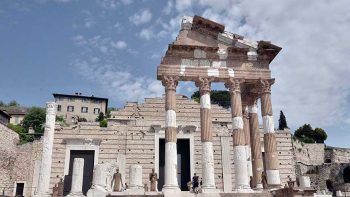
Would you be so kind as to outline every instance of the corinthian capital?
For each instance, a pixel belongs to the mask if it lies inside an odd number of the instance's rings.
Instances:
[[[260,88],[260,92],[263,93],[270,93],[271,91],[271,86],[274,84],[275,80],[276,79],[260,79],[259,84]]]
[[[207,78],[199,78],[195,81],[195,85],[199,88],[200,95],[207,94],[205,93],[210,93],[211,89],[211,79]]]
[[[226,81],[225,86],[227,88],[228,88],[231,94],[236,93],[240,93],[241,91],[241,87],[244,81],[244,79],[236,79],[230,78],[230,79]]]
[[[166,90],[176,90],[177,84],[178,86],[178,81],[179,77],[175,76],[163,76],[162,81],[162,85],[164,86]]]

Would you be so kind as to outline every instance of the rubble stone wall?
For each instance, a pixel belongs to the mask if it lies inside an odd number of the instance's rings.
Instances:
[[[34,170],[35,161],[41,159],[42,146],[42,142],[39,140],[29,143],[21,145],[16,145],[19,141],[19,135],[12,130],[1,124],[0,125],[0,139],[2,140],[0,144],[0,186],[1,194],[4,189],[5,191],[5,195],[9,195],[12,196],[14,191],[16,182],[25,182],[24,188],[25,196],[31,196],[34,190],[32,182],[33,182]]]

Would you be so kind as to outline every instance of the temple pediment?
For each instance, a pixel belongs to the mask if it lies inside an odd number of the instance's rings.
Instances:
[[[158,79],[165,75],[179,76],[182,81],[191,81],[199,77],[212,77],[214,81],[222,81],[232,77],[248,79],[267,79],[271,78],[269,64],[279,52],[281,48],[266,41],[253,41],[246,39],[242,36],[229,32],[225,31],[225,26],[199,16],[190,17],[186,16],[182,21],[181,29],[175,41],[169,45],[165,55],[162,59],[161,63],[158,67]]]

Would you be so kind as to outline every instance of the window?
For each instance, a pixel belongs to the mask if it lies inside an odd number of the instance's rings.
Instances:
[[[81,107],[81,113],[88,113],[88,107]]]
[[[74,112],[74,106],[67,106],[67,111],[70,112]]]
[[[93,103],[98,104],[102,102],[99,100],[93,100]]]
[[[94,108],[94,114],[99,114],[100,113],[100,109],[98,108]]]
[[[61,111],[61,105],[57,105],[57,111]]]
[[[87,103],[89,102],[89,99],[86,98],[82,98],[82,102]]]

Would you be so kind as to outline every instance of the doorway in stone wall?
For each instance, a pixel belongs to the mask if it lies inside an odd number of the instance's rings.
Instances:
[[[16,187],[15,196],[24,196],[24,183],[16,183]]]
[[[188,139],[177,139],[177,159],[178,167],[177,171],[178,175],[178,182],[179,186],[182,191],[188,191],[187,184],[187,182],[191,180],[191,176],[190,155],[190,140]],[[164,177],[165,155],[165,139],[159,139],[159,176],[158,185],[158,189],[160,192],[164,184]]]
[[[82,191],[85,196],[87,192],[90,188],[92,183],[93,173],[94,163],[94,159],[95,151],[93,150],[71,150],[70,152],[69,171],[68,175],[65,176],[64,181],[64,195],[68,195],[71,189],[72,179],[73,167],[73,163],[75,158],[83,158],[84,160],[83,185]]]

